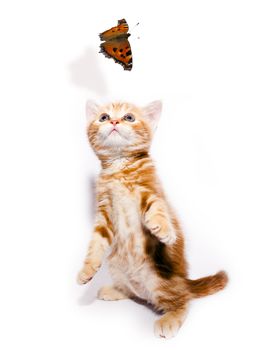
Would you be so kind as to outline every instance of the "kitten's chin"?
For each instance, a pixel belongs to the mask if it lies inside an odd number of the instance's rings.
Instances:
[[[114,130],[115,131],[111,131],[109,135],[103,140],[103,146],[113,148],[111,147],[118,148],[122,148],[128,146],[129,144],[128,140],[122,136],[119,132]]]

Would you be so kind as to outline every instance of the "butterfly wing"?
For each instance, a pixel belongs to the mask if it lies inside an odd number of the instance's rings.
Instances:
[[[129,28],[127,23],[125,19],[120,19],[122,20],[118,20],[118,25],[110,29],[99,34],[100,39],[103,41],[111,40],[118,37],[128,33]]]
[[[105,56],[109,58],[114,58],[115,62],[120,64],[123,66],[124,70],[131,70],[132,68],[132,56],[131,47],[129,41],[126,39],[123,39],[119,40],[112,40],[101,43],[100,48],[101,48],[100,52],[102,52]]]

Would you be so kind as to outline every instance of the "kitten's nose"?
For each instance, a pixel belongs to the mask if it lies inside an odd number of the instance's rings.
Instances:
[[[119,121],[117,120],[112,120],[110,121],[114,126],[119,123]]]

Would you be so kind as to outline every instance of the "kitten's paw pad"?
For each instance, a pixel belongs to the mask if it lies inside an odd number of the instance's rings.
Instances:
[[[128,297],[120,291],[110,286],[103,286],[98,292],[98,296],[97,294],[98,299],[108,301],[112,301],[124,299],[127,299]]]
[[[156,321],[154,325],[154,330],[155,336],[162,338],[166,338],[168,339],[173,337],[176,336],[180,328],[182,323],[180,320],[176,319],[170,319],[166,318],[165,320],[162,316],[162,318]]]

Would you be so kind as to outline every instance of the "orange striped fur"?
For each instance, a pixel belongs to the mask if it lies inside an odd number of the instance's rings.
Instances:
[[[88,137],[91,145],[101,162],[102,168],[96,187],[97,210],[94,231],[83,267],[78,276],[78,282],[82,284],[89,282],[101,265],[106,252],[110,249],[108,259],[109,267],[114,285],[101,288],[98,294],[99,298],[105,300],[117,300],[127,298],[135,298],[143,300],[152,305],[155,310],[163,313],[162,317],[155,322],[155,332],[157,336],[169,338],[175,335],[182,324],[186,314],[189,301],[194,298],[212,294],[224,288],[227,282],[227,275],[223,272],[193,281],[188,278],[187,265],[184,254],[184,240],[182,230],[175,214],[166,198],[156,173],[154,165],[149,155],[149,150],[152,139],[161,111],[161,104],[158,100],[144,108],[140,108],[128,103],[115,103],[99,106],[91,101],[87,103]]]

